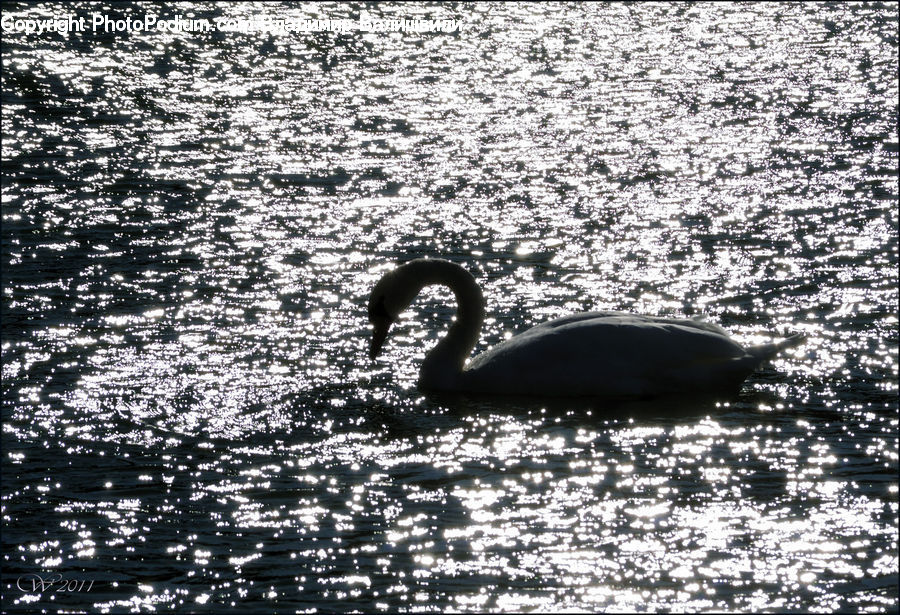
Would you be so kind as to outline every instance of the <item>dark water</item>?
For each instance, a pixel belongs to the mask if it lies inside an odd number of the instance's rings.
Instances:
[[[347,18],[461,19],[456,32],[84,32],[4,33],[2,51],[3,483],[3,611],[527,611],[893,611],[897,610],[898,440],[898,86],[897,4],[886,4],[334,5],[106,4],[66,4],[73,16],[189,18]],[[429,290],[397,326],[382,360],[367,360],[366,295],[380,275],[399,261],[422,255],[449,258],[472,270],[487,295],[488,318],[477,351],[546,318],[589,308],[675,316],[703,314],[749,344],[801,331],[809,340],[761,369],[733,398],[621,403],[476,399],[423,396],[414,387],[420,360],[454,313],[446,293]],[[4,5],[4,18],[44,19],[64,9],[48,4]]]

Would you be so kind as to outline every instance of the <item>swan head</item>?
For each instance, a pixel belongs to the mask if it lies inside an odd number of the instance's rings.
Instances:
[[[408,266],[402,266],[385,274],[373,289],[369,299],[368,310],[369,321],[373,326],[373,335],[370,348],[370,358],[374,359],[379,355],[391,325],[398,317],[413,301],[421,288],[421,283],[417,283],[415,276],[411,275]]]
[[[374,360],[380,352],[388,333],[389,329],[395,318],[390,315],[385,305],[385,299],[384,295],[380,295],[376,298],[375,293],[370,297],[369,308],[369,320],[373,327],[373,335],[370,348],[370,359]]]

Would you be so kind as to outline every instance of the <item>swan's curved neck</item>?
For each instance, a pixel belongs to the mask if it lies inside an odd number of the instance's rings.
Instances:
[[[473,276],[462,267],[446,261],[419,260],[409,264],[419,270],[412,272],[420,285],[420,289],[433,284],[445,285],[453,291],[457,301],[457,309],[456,318],[445,337],[426,355],[421,368],[419,384],[425,388],[440,389],[456,388],[458,381],[462,374],[465,363],[478,341],[485,314],[483,296]]]

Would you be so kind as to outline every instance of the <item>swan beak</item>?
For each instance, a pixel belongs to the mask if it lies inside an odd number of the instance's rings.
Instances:
[[[391,321],[386,319],[380,319],[372,323],[374,326],[373,335],[370,348],[370,359],[374,360],[379,355],[385,340],[387,336]]]

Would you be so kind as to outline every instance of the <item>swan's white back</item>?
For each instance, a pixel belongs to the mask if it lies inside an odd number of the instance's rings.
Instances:
[[[463,373],[464,388],[471,391],[492,392],[516,391],[523,394],[565,395],[640,396],[731,387],[742,381],[759,363],[759,359],[749,354],[727,337],[693,321],[679,321],[623,314],[589,313],[547,322],[510,339],[475,357]]]

